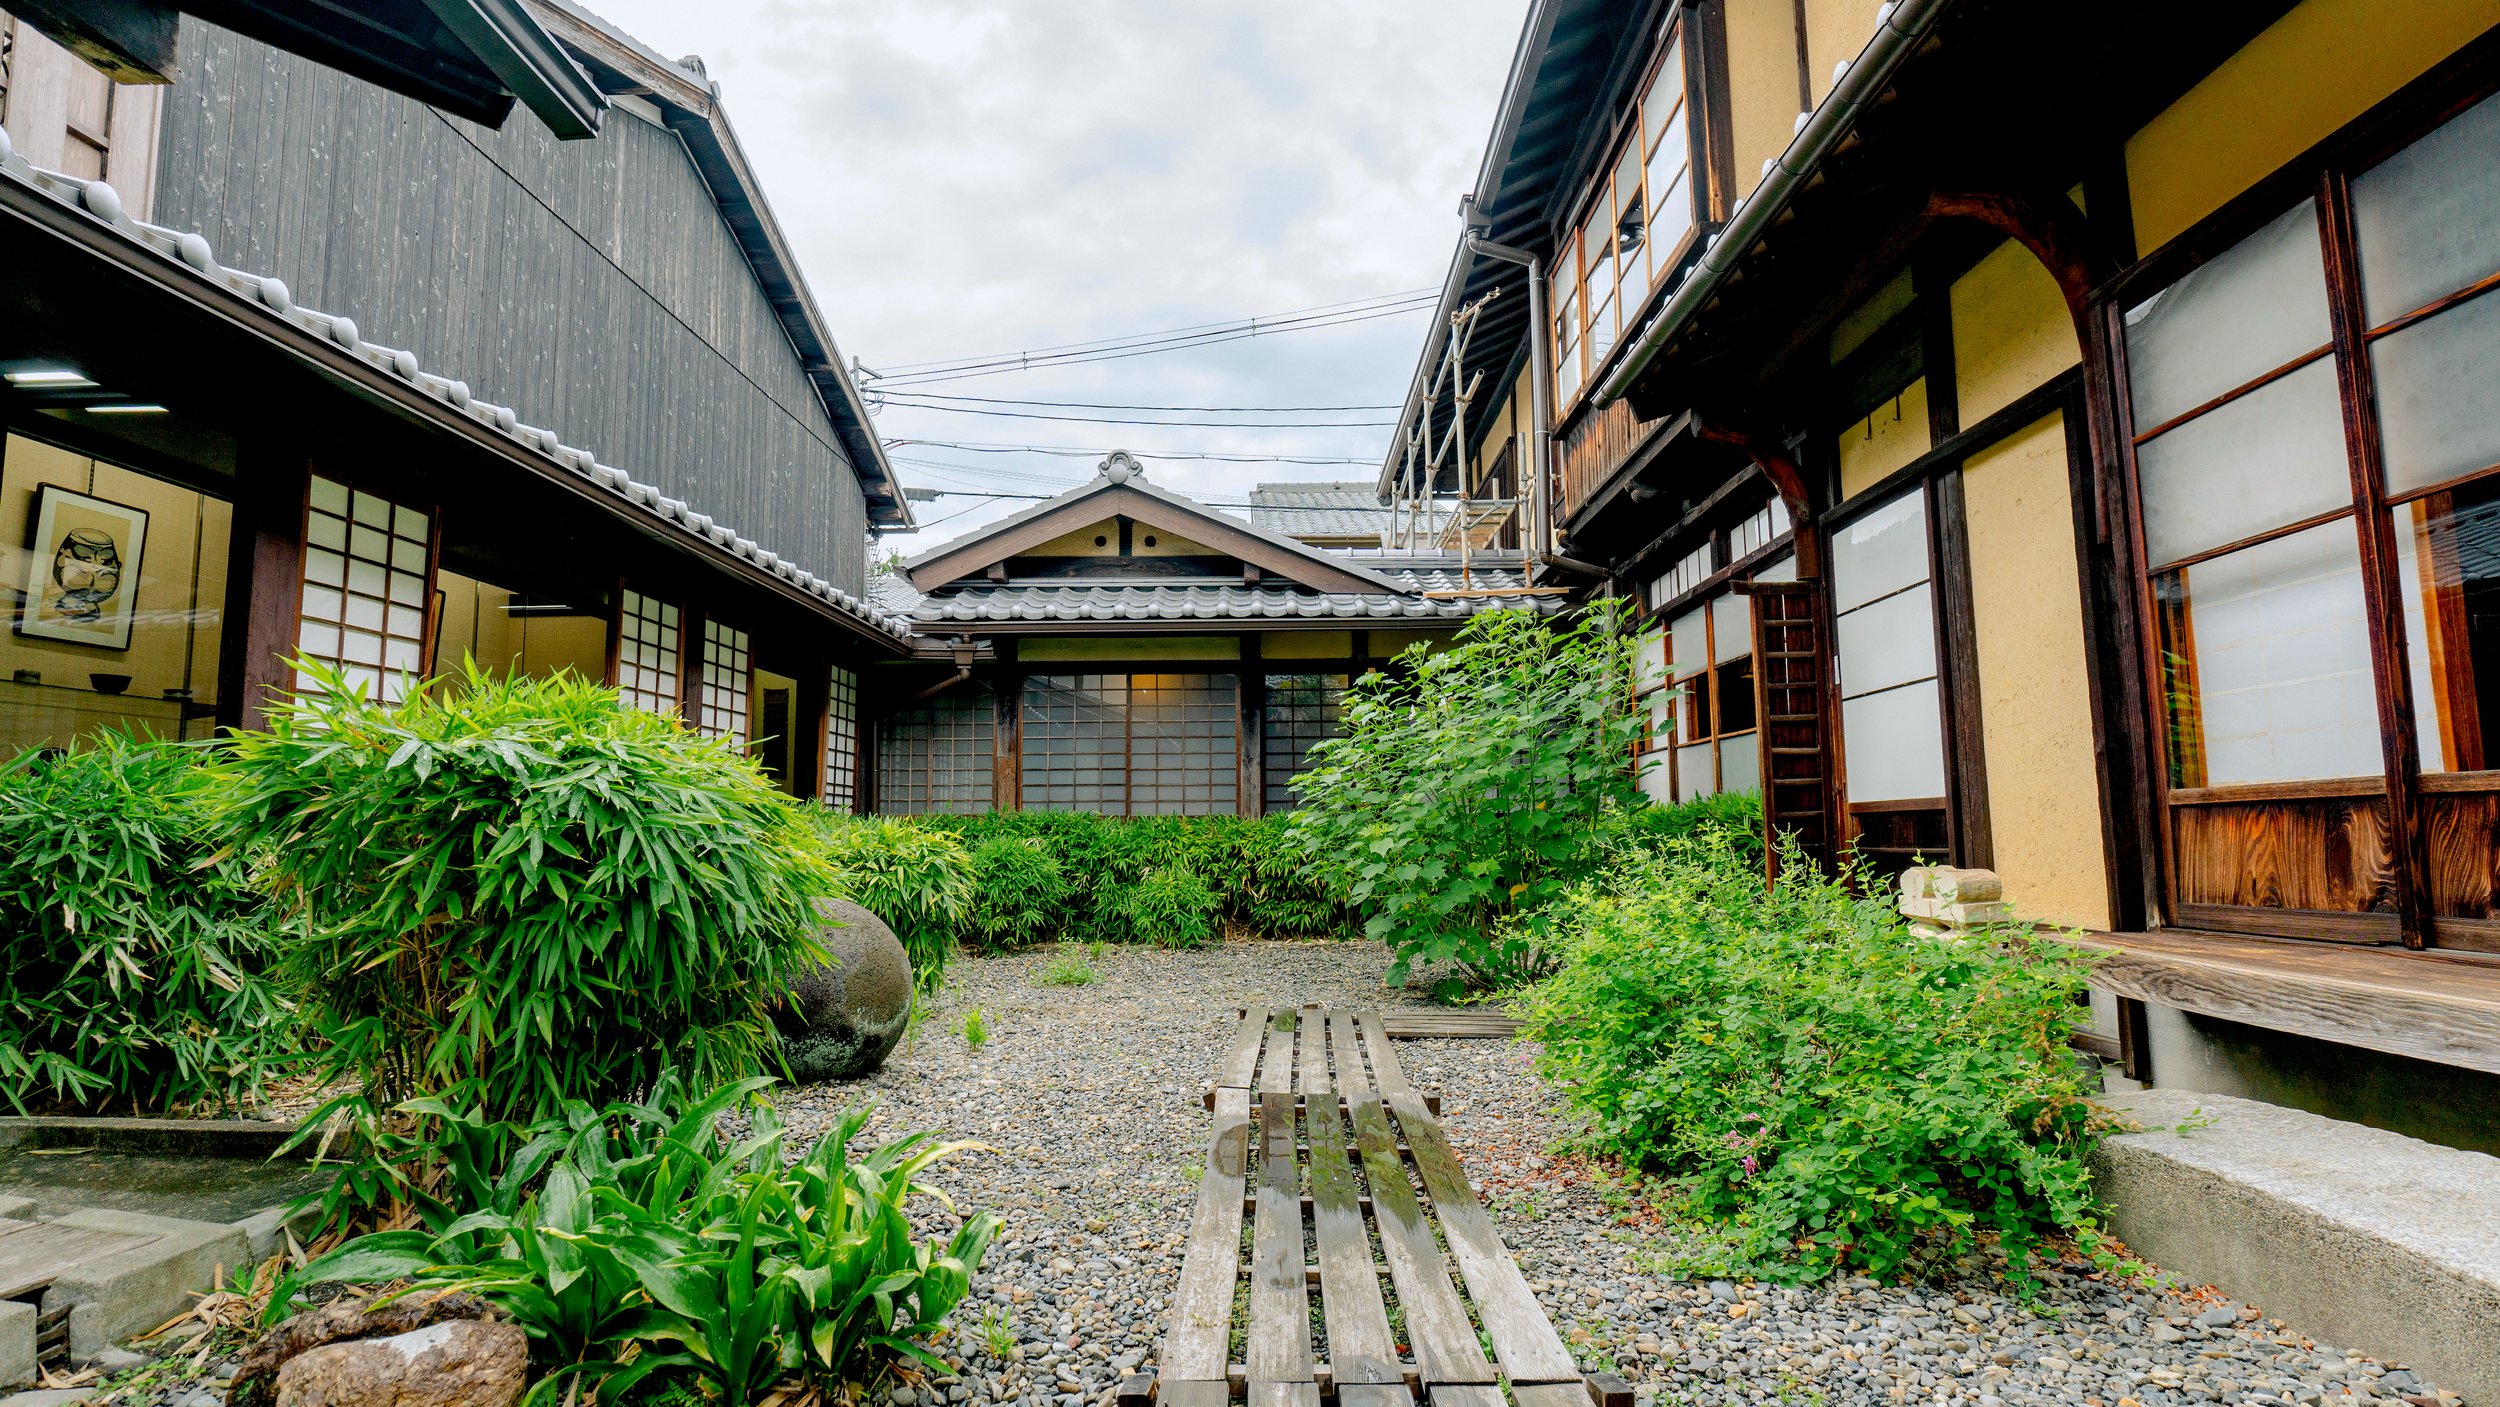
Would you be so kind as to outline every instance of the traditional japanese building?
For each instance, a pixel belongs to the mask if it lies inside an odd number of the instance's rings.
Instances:
[[[2018,912],[2117,949],[2099,971],[2103,1046],[2128,1078],[2298,1104],[2464,1146],[2500,1151],[2500,759],[2494,751],[2500,479],[2500,31],[2493,0],[2279,0],[2070,10],[1958,0],[1708,0],[1622,4],[1544,0],[1532,7],[1395,445],[1376,482],[1384,503],[1469,503],[1526,524],[1538,580],[1631,597],[1642,617],[1652,724],[1642,779],[1662,799],[1758,788],[1774,829],[1896,869],[1915,856],[1998,870]]]
[[[793,793],[855,804],[863,679],[912,649],[908,624],[866,603],[869,535],[910,525],[909,512],[841,358],[699,62],[668,60],[561,0],[478,0],[487,30],[436,33],[429,7],[256,4],[177,7],[56,0],[0,20],[0,418],[0,563],[14,619],[0,646],[0,752],[67,743],[108,726],[183,738],[254,723],[298,654],[325,661],[385,699],[473,659],[491,673],[572,671],[616,684],[629,702],[745,742]]]
[[[1551,609],[1554,595],[1528,591],[1517,554],[1432,555],[1313,547],[1369,521],[1376,550],[1380,509],[1273,502],[1235,516],[1154,484],[1134,456],[1113,453],[1089,483],[914,557],[878,585],[877,603],[907,620],[933,662],[893,666],[912,683],[885,690],[911,699],[875,728],[872,809],[892,813],[1049,809],[1135,815],[1258,814],[1293,804],[1292,778],[1307,766],[1312,745],[1335,734],[1348,682],[1413,645],[1449,639],[1477,611],[1499,608]],[[1297,499],[1339,488],[1271,485],[1261,493]]]

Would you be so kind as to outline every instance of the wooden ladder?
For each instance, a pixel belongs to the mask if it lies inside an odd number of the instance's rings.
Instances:
[[[1630,1407],[1630,1388],[1612,1374],[1585,1379],[1478,1202],[1430,1102],[1407,1082],[1379,1014],[1308,1006],[1245,1013],[1215,1079],[1207,1161],[1156,1375],[1128,1379],[1119,1391],[1127,1407],[1152,1399],[1167,1407],[1226,1407],[1237,1395],[1254,1407],[1417,1407],[1503,1407],[1504,1393],[1524,1407]],[[1384,1270],[1412,1352],[1402,1357],[1383,1288]],[[1319,1289],[1325,1362],[1315,1348],[1309,1292]],[[1245,1361],[1231,1359],[1239,1303]],[[1241,1293],[1245,1218],[1249,1248],[1246,1296]]]

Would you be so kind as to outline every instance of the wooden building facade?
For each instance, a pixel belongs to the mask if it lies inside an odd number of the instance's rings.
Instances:
[[[879,587],[880,604],[909,620],[922,641],[922,661],[889,667],[909,682],[880,691],[899,704],[874,727],[870,807],[885,814],[1070,809],[1116,815],[1260,815],[1294,805],[1293,779],[1310,765],[1312,747],[1335,734],[1350,682],[1416,645],[1448,640],[1477,611],[1500,608],[1552,609],[1556,599],[1526,592],[1517,554],[1479,553],[1466,560],[1378,552],[1379,522],[1334,503],[1317,508],[1286,486],[1264,486],[1271,500],[1250,510],[1282,532],[1158,487],[1132,455],[1113,453],[1091,482],[913,558]],[[1314,546],[1356,535],[1368,524],[1374,551]]]
[[[2286,0],[2069,13],[1950,0],[1704,0],[1624,6],[1559,2],[1535,6],[1444,295],[1455,310],[1494,290],[1467,354],[1506,395],[1457,472],[1539,459],[1547,522],[1537,578],[1633,597],[1643,616],[1653,723],[1643,780],[1661,798],[1758,787],[1773,826],[1895,868],[1915,855],[1999,870],[2018,911],[2118,949],[2100,971],[2103,1026],[2128,1076],[2308,1104],[2471,1147],[2500,1147],[2500,758],[2490,751],[2500,482],[2500,163],[2500,7],[2487,0]],[[1535,257],[1544,325],[1530,331],[1523,271],[1510,253]],[[1549,358],[1545,424],[1536,424],[1531,368]],[[1437,414],[1420,375],[1405,418]]]
[[[744,743],[793,794],[858,804],[861,728],[880,662],[912,653],[909,624],[865,601],[868,534],[910,524],[900,489],[708,80],[566,5],[512,7],[606,113],[586,132],[523,119],[494,126],[337,67],[319,45],[280,47],[183,17],[170,84],[121,84],[23,21],[0,19],[9,59],[0,99],[0,263],[0,417],[0,565],[15,609],[0,648],[0,752],[63,745],[108,726],[182,738],[255,722],[271,691],[300,683],[285,661],[310,655],[384,699],[473,661],[491,674],[571,672],[617,685],[626,700]]]

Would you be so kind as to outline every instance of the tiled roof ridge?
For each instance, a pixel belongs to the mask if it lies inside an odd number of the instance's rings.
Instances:
[[[747,562],[900,641],[913,639],[912,623],[832,584],[652,486],[635,481],[623,470],[598,463],[594,452],[562,443],[555,432],[520,423],[513,409],[475,398],[465,382],[425,371],[413,352],[364,341],[353,319],[296,305],[282,280],[228,268],[217,262],[205,236],[143,222],[129,215],[111,185],[39,168],[16,154],[5,128],[0,128],[0,171],[115,231],[131,243],[214,281],[270,316],[326,339],[571,473],[701,542]]]

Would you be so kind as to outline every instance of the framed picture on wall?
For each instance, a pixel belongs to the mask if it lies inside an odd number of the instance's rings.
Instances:
[[[129,649],[148,523],[147,511],[44,483],[37,492],[23,598],[14,627],[20,635],[120,651]]]

